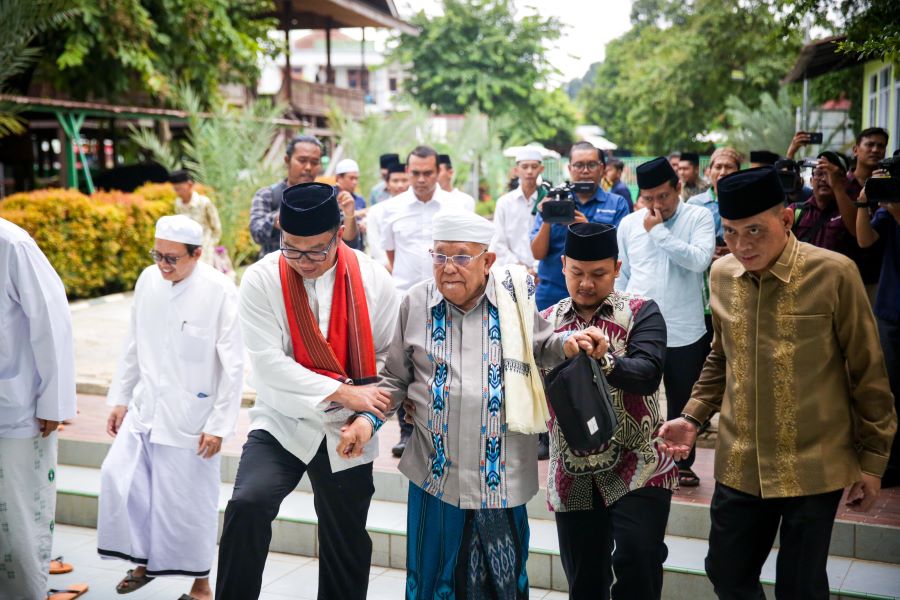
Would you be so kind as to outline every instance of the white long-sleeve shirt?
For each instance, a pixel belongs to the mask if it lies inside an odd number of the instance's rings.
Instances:
[[[31,438],[39,434],[38,419],[62,421],[76,415],[75,372],[72,329],[68,304],[62,282],[46,258],[27,232],[7,220],[0,218],[0,438]]]
[[[417,283],[430,279],[433,275],[433,266],[428,251],[433,246],[432,235],[432,220],[440,210],[468,210],[468,205],[457,196],[444,191],[438,185],[431,200],[423,203],[416,197],[412,188],[394,198],[383,214],[381,231],[382,243],[385,250],[394,252],[392,273],[397,289],[405,291]]]
[[[377,443],[367,443],[361,457],[349,460],[337,457],[336,449],[341,427],[346,420],[345,409],[327,413],[330,403],[324,400],[336,391],[340,384],[335,380],[306,368],[295,361],[279,272],[279,253],[271,253],[247,269],[242,278],[240,296],[240,317],[246,348],[252,364],[251,383],[257,391],[256,404],[250,412],[250,430],[261,429],[267,431],[287,450],[306,463],[310,462],[325,437],[333,472],[370,462],[377,456]],[[354,250],[359,261],[373,336],[377,371],[382,369],[392,339],[399,310],[399,298],[390,275],[383,267],[364,254]],[[335,272],[334,267],[317,279],[304,281],[310,307],[318,321],[320,330],[326,337],[330,318]]]
[[[675,214],[668,220],[656,225],[648,232],[644,229],[643,221],[648,209],[642,209],[623,218],[618,227],[617,238],[622,268],[615,284],[616,289],[655,300],[659,306],[666,323],[668,347],[681,347],[696,342],[705,334],[703,283],[705,273],[711,262],[715,247],[715,228],[711,212],[704,208],[679,202]]]
[[[370,257],[378,263],[385,267],[389,267],[389,261],[384,246],[382,235],[383,220],[385,212],[392,203],[396,202],[396,196],[381,201],[376,204],[369,207],[366,213],[366,250]]]
[[[502,196],[497,200],[493,220],[497,232],[491,244],[491,251],[497,254],[497,264],[520,264],[533,269],[536,264],[531,248],[531,239],[530,234],[534,224],[535,217],[531,212],[534,201],[537,196],[537,190],[527,199],[520,185],[518,188]]]
[[[174,285],[163,278],[157,266],[153,265],[143,271],[136,285],[130,325],[117,371],[108,394],[107,405],[128,405],[135,431],[149,433],[151,442],[176,447],[196,449],[201,432],[225,438],[233,433],[239,411],[243,386],[244,354],[238,315],[238,299],[236,287],[226,276],[201,261],[187,278]]]

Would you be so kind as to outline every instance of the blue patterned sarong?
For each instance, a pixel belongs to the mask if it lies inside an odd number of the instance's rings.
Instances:
[[[528,596],[528,582],[526,567],[529,538],[529,530],[525,505],[504,509],[465,510],[445,503],[410,482],[408,499],[406,600],[525,600]]]

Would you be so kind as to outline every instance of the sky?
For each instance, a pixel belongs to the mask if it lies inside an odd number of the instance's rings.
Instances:
[[[603,60],[606,44],[626,32],[630,27],[631,0],[513,0],[519,11],[528,11],[531,6],[541,15],[557,17],[565,26],[563,34],[549,54],[551,60],[562,73],[560,83],[583,76],[591,64]],[[430,15],[440,14],[440,0],[394,0],[401,17],[407,17],[421,10]]]

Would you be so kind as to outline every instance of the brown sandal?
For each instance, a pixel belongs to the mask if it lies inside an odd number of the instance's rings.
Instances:
[[[133,574],[133,570],[128,570],[127,575],[116,585],[116,592],[119,594],[125,594],[133,592],[141,588],[154,579],[154,577],[147,576],[146,574],[140,577],[135,577]]]

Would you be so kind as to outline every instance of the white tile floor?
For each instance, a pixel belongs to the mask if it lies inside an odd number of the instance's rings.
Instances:
[[[121,598],[115,592],[115,586],[130,566],[125,561],[101,559],[96,553],[96,530],[59,524],[55,531],[53,556],[63,555],[66,561],[76,567],[71,574],[50,576],[49,587],[60,589],[70,583],[87,583],[91,590],[84,596],[87,600]],[[317,559],[270,552],[263,578],[263,586],[260,600],[287,600],[292,599],[315,600],[318,586],[317,577],[318,563]],[[368,596],[369,600],[398,600],[404,597],[405,573],[401,570],[371,567]],[[190,590],[191,582],[190,578],[169,577],[157,579],[141,589],[128,595],[128,600],[174,600]],[[568,594],[533,588],[529,597],[534,600],[564,600],[568,598]],[[215,565],[211,577],[214,583]]]

